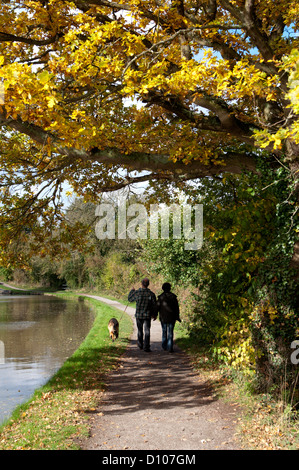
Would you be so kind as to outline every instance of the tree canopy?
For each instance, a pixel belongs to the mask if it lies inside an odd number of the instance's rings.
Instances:
[[[1,137],[1,194],[5,209],[1,224],[34,224],[41,212],[47,220],[60,212],[59,198],[63,182],[70,184],[78,194],[95,199],[100,191],[117,189],[134,182],[147,180],[180,184],[191,179],[256,169],[256,157],[261,155],[274,166],[285,164],[294,176],[298,170],[298,107],[296,103],[298,70],[297,60],[299,5],[295,0],[133,0],[108,1],[104,0],[5,0],[0,3],[0,76],[5,94],[0,109]]]

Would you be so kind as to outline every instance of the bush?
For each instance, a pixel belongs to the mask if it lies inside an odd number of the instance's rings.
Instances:
[[[103,271],[100,278],[100,285],[105,289],[110,291],[111,293],[122,296],[127,294],[133,283],[140,282],[140,273],[136,265],[134,265],[124,262],[122,253],[115,252],[110,254],[105,258],[105,262],[103,267]]]

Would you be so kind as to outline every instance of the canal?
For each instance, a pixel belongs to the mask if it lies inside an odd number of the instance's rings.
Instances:
[[[9,417],[16,406],[28,400],[35,390],[45,384],[80,345],[92,327],[94,316],[91,309],[83,302],[79,300],[66,300],[52,296],[34,295],[25,296],[21,295],[13,296],[0,296],[0,424]]]

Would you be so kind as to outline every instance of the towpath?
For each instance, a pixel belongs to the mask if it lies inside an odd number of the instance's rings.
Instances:
[[[119,367],[110,373],[106,389],[96,411],[91,418],[92,425],[90,436],[80,444],[82,450],[215,450],[236,450],[240,448],[236,439],[236,425],[238,417],[238,408],[215,397],[211,389],[201,376],[194,372],[186,355],[175,345],[173,355],[163,351],[161,347],[161,328],[159,320],[152,322],[151,335],[151,353],[142,352],[137,346],[135,320],[134,329],[131,341],[124,355],[121,357]],[[118,302],[94,295],[89,296],[123,311],[126,307]],[[135,308],[127,307],[126,312],[134,318]]]

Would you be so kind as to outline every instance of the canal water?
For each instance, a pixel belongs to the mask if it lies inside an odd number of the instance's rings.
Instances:
[[[16,406],[29,399],[35,390],[46,383],[79,346],[87,335],[93,324],[94,316],[90,308],[81,300],[66,300],[50,296],[37,295],[23,296],[19,295],[15,296],[0,296],[0,424],[9,417]]]

